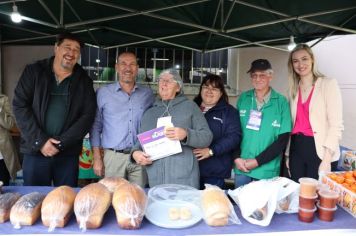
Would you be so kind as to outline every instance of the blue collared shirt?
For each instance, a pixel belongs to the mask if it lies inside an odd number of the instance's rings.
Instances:
[[[153,103],[155,98],[151,89],[135,85],[130,95],[123,91],[119,83],[115,83],[104,86],[98,89],[97,94],[97,100],[98,108],[97,108],[95,120],[90,133],[90,138],[91,146],[94,147],[111,148],[121,150],[131,148],[137,140],[137,135],[142,115]]]

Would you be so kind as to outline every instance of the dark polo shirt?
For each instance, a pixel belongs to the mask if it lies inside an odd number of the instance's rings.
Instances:
[[[66,78],[58,84],[54,76],[51,81],[50,92],[50,97],[45,117],[45,129],[47,134],[52,137],[60,134],[64,124],[66,117],[67,108],[68,104],[69,93],[69,89],[72,78],[71,76]]]

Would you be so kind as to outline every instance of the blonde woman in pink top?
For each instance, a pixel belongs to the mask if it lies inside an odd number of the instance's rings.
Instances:
[[[339,144],[343,130],[342,107],[341,93],[336,80],[328,78],[316,70],[314,55],[310,47],[305,44],[298,44],[290,54],[288,62],[289,76],[289,95],[293,127],[290,143],[287,150],[287,155],[286,164],[294,181],[298,181],[299,178],[304,177],[319,178],[319,174],[331,171],[336,169],[338,160],[340,155]]]

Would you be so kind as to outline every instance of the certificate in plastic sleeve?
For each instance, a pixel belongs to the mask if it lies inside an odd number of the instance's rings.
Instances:
[[[182,152],[180,141],[176,140],[171,140],[167,138],[164,134],[164,126],[163,126],[138,134],[138,139],[142,147],[144,152],[149,155],[151,160],[155,160],[169,156],[175,154]]]

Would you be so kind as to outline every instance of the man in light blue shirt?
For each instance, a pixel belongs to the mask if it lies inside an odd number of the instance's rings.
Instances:
[[[147,176],[144,167],[131,162],[129,154],[132,147],[137,139],[137,134],[142,116],[146,109],[150,107],[154,101],[154,96],[151,89],[137,85],[135,80],[138,73],[138,67],[136,55],[130,52],[125,52],[119,55],[115,68],[118,74],[119,82],[100,87],[97,92],[97,100],[98,106],[94,123],[90,133],[90,140],[93,151],[94,162],[93,168],[96,175],[108,177],[113,176],[122,177],[143,187],[147,184]],[[103,157],[100,151],[101,147],[104,151]]]

